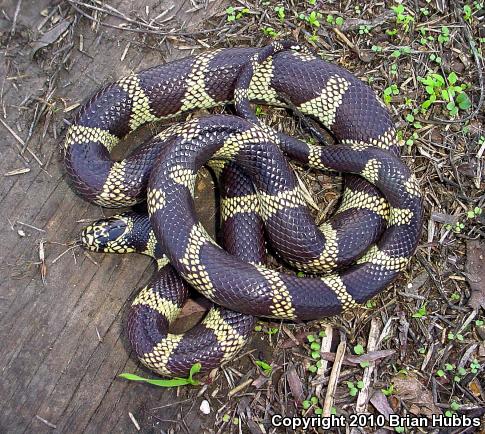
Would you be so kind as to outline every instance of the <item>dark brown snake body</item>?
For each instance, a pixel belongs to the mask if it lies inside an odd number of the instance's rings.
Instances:
[[[161,275],[135,299],[129,322],[130,339],[143,363],[165,376],[186,373],[194,361],[201,361],[205,371],[232,357],[247,339],[254,315],[286,319],[314,319],[336,314],[370,298],[387,286],[407,264],[417,245],[422,225],[422,200],[417,182],[399,158],[396,133],[388,112],[371,89],[347,71],[305,52],[285,50],[263,59],[258,55],[266,49],[232,48],[208,53],[155,67],[127,77],[102,89],[80,110],[68,132],[66,140],[66,167],[76,191],[86,199],[104,206],[115,207],[131,205],[147,197],[151,226],[146,226],[142,248],[129,241],[129,233],[141,222],[122,215],[116,223],[97,222],[83,232],[84,244],[95,251],[138,251],[158,257]],[[278,94],[284,94],[301,113],[315,118],[333,134],[338,145],[323,147],[288,138],[267,128],[246,112],[248,120],[231,116],[215,116],[198,119],[170,128],[120,162],[111,161],[110,151],[122,137],[147,122],[200,108],[209,108],[235,99],[237,108],[244,114],[248,99],[278,106]],[[193,209],[192,196],[196,173],[208,160],[222,176],[233,163],[252,179],[255,191],[224,196],[222,205],[224,246],[231,254],[217,246],[206,234]],[[284,155],[311,167],[348,173],[343,201],[334,218],[317,228],[306,209],[304,195]],[[242,315],[219,308],[213,309],[199,330],[212,337],[211,357],[202,351],[190,352],[199,335],[170,335],[167,330],[186,297],[183,279],[220,306],[246,314]],[[238,218],[251,219],[254,214],[263,220],[272,248],[290,265],[309,272],[332,271],[322,277],[300,278],[266,269],[259,258],[244,257],[245,238],[234,236]],[[109,231],[120,225],[117,238]]]

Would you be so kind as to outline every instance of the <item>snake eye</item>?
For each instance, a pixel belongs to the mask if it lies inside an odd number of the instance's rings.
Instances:
[[[124,245],[125,241],[124,237],[125,237],[128,227],[127,221],[119,216],[114,216],[109,218],[96,221],[91,225],[85,227],[81,233],[81,242],[83,246],[89,250],[99,252],[112,252],[118,246],[120,247]]]

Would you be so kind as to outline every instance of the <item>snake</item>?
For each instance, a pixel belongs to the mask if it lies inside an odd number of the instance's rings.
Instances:
[[[399,156],[398,136],[389,112],[370,87],[343,68],[327,62],[292,42],[276,42],[265,48],[226,48],[210,51],[134,73],[102,88],[79,110],[67,132],[65,142],[65,166],[73,188],[82,198],[105,207],[126,207],[146,199],[149,216],[135,218],[125,214],[99,221],[83,230],[82,243],[91,250],[123,253],[136,252],[152,255],[158,262],[157,277],[135,297],[128,322],[128,334],[141,362],[159,374],[171,376],[188,372],[193,361],[199,360],[206,371],[231,358],[245,345],[254,316],[291,320],[310,320],[335,315],[364,302],[383,290],[406,267],[418,244],[423,222],[422,198],[418,182]],[[244,172],[252,189],[222,198],[221,212],[228,242],[223,242],[224,249],[211,239],[197,218],[192,202],[197,171],[207,162],[218,174]],[[304,193],[286,158],[314,168],[345,173],[345,188],[342,203],[332,218],[318,227],[305,205]],[[283,94],[299,112],[317,120],[337,140],[335,145],[321,146],[294,139],[266,127],[249,111],[249,101],[280,106]],[[171,126],[118,162],[109,155],[121,139],[144,124],[201,109],[209,109],[232,101],[243,117],[224,115],[207,116]],[[304,278],[271,270],[258,258],[245,258],[242,247],[251,245],[239,231],[230,228],[238,218],[261,218],[271,247],[288,265],[311,274]],[[211,345],[200,346],[188,356],[199,334],[170,335],[167,330],[186,298],[187,283],[219,306],[210,311],[200,331],[210,336]]]

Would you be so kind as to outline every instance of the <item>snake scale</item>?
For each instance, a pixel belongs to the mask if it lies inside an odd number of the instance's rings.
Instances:
[[[152,256],[159,266],[150,283],[137,294],[130,308],[127,324],[129,340],[141,362],[162,376],[186,375],[193,363],[200,362],[204,373],[232,358],[246,343],[254,326],[254,316],[293,320],[311,320],[333,315],[364,302],[383,290],[403,270],[417,247],[423,222],[422,198],[417,180],[399,157],[398,139],[390,114],[370,88],[346,70],[329,63],[291,41],[281,41],[262,48],[229,48],[210,51],[132,74],[102,88],[78,112],[68,130],[65,142],[65,167],[75,191],[87,200],[105,207],[123,207],[147,200],[148,214],[131,211],[95,222],[82,231],[82,244],[92,251],[124,253],[135,252]],[[287,159],[304,164],[310,168],[344,173],[345,187],[340,207],[328,221],[317,227],[306,206],[303,191]],[[283,95],[299,113],[317,120],[336,139],[336,145],[320,146],[295,139],[265,126],[251,110],[250,101],[279,106]],[[199,109],[207,109],[233,101],[238,116],[210,115],[170,126],[119,162],[111,159],[110,152],[122,138],[144,124]],[[221,247],[207,235],[194,210],[193,197],[197,172],[206,163],[214,171],[221,191]],[[189,284],[216,304],[198,326],[181,335],[169,334],[169,328],[187,299]],[[307,272],[307,278],[275,271],[265,267],[267,247],[291,267]]]

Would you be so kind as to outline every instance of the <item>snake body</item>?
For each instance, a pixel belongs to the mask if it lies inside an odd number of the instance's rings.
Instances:
[[[68,131],[65,144],[66,168],[75,189],[82,197],[103,206],[116,207],[131,205],[147,197],[151,229],[145,229],[147,241],[146,251],[159,260],[159,275],[135,300],[128,326],[131,340],[141,361],[162,375],[172,375],[187,371],[194,360],[203,360],[203,370],[210,369],[218,361],[229,359],[244,343],[249,332],[252,315],[286,319],[314,319],[336,314],[370,298],[387,286],[407,264],[417,245],[422,225],[422,200],[417,181],[399,158],[396,133],[388,112],[371,89],[347,71],[304,51],[282,49],[287,46],[274,46],[269,54],[264,49],[240,48],[222,49],[162,65],[131,75],[103,88],[82,107]],[[221,204],[226,236],[224,245],[232,255],[215,244],[198,221],[193,210],[192,195],[197,170],[211,159],[210,163],[220,174],[238,166],[251,178],[256,190],[228,194]],[[314,168],[346,172],[346,188],[341,206],[330,221],[317,228],[306,209],[301,189],[284,155]],[[334,135],[338,145],[323,147],[288,138],[265,127],[248,112],[248,100],[280,105],[278,94],[284,94],[301,113],[315,118]],[[211,363],[200,351],[188,360],[188,348],[195,339],[168,335],[168,325],[184,301],[186,289],[180,276],[208,298],[238,314],[213,309],[206,319],[205,332],[212,330],[213,338]],[[170,127],[120,162],[111,160],[110,152],[119,140],[142,124],[200,108],[210,108],[233,100],[246,119],[230,116],[210,116]],[[255,215],[264,222],[272,248],[292,266],[309,272],[332,271],[322,277],[299,278],[269,270],[256,258],[245,258],[241,248],[249,243],[231,228],[242,215],[247,219]],[[128,229],[120,232],[101,221],[83,231],[84,244],[94,250],[125,252],[140,250],[127,241],[134,226],[129,218],[120,216]],[[344,265],[343,271],[334,271]]]

